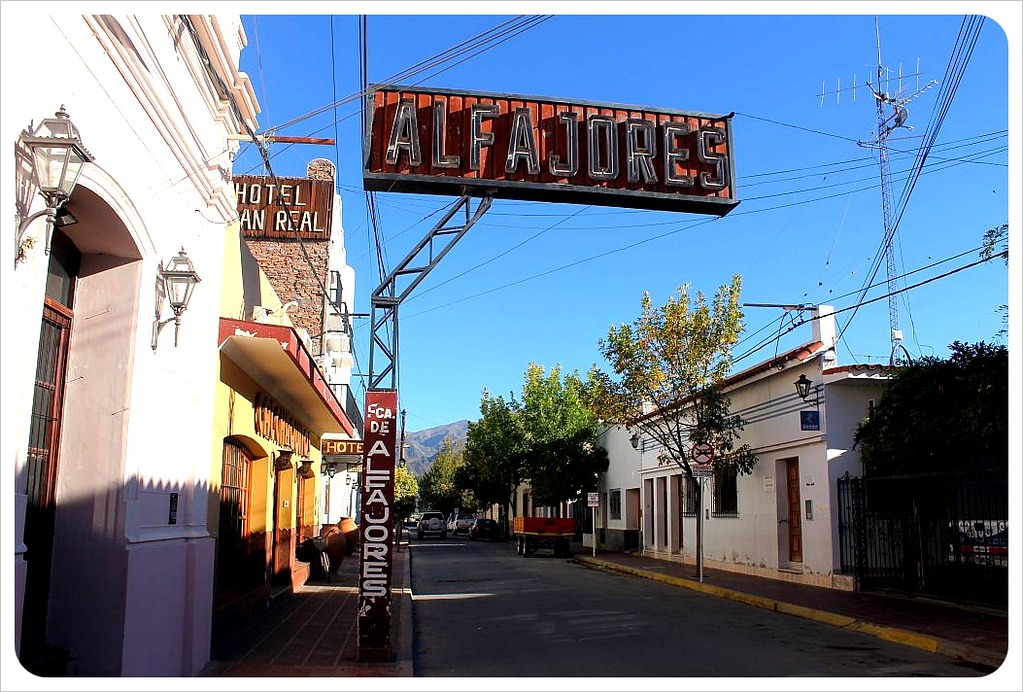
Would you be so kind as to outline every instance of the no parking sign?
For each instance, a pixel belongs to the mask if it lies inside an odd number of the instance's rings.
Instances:
[[[700,443],[692,447],[690,455],[693,462],[693,469],[694,475],[701,476],[711,476],[713,472],[712,466],[714,455],[714,448],[708,443]]]

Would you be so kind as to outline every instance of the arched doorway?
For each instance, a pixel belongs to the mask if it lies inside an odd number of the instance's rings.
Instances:
[[[96,506],[115,507],[123,503],[126,426],[117,424],[127,416],[136,341],[134,329],[139,309],[141,254],[132,234],[106,198],[80,184],[73,199],[65,204],[52,236],[50,253],[35,248],[26,261],[46,263],[47,270],[41,318],[25,466],[19,477],[18,492],[25,492],[24,539],[25,584],[18,657],[27,670],[40,675],[65,675],[69,649],[75,649],[80,641],[95,642],[104,624],[80,616],[83,601],[113,613],[122,605],[110,599],[124,585],[111,578],[123,574],[123,515],[98,527],[92,519]],[[93,655],[99,670],[117,669],[119,652],[110,646],[110,655],[102,660]],[[95,444],[98,431],[103,432],[103,445]]]

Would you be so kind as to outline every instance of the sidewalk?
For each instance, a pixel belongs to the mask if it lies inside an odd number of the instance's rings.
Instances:
[[[345,557],[337,574],[328,581],[320,579],[310,580],[294,593],[274,599],[267,612],[243,632],[220,648],[200,675],[206,677],[412,677],[412,623],[408,542],[403,540],[393,559],[391,608],[392,612],[391,646],[394,653],[393,660],[386,662],[362,662],[356,661],[359,555]]]
[[[599,552],[593,558],[587,548],[575,550],[573,561],[585,566],[652,579],[759,607],[865,633],[890,641],[941,654],[985,668],[996,669],[1005,660],[1008,649],[1008,614],[988,609],[962,607],[926,599],[884,595],[824,588],[704,567],[703,583],[699,581],[695,566],[624,553]]]

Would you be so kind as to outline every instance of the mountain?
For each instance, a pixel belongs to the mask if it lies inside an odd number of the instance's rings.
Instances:
[[[420,477],[429,469],[445,438],[450,436],[454,443],[464,445],[467,431],[468,421],[464,420],[414,432],[406,432],[406,440],[407,448],[405,456],[408,468],[416,477]]]

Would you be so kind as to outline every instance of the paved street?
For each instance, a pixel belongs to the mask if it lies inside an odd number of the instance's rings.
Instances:
[[[512,544],[483,542],[450,535],[447,539],[411,540],[415,676],[572,676],[740,677],[809,676],[873,677],[878,676],[977,676],[983,673],[944,657],[861,634],[655,582],[586,569],[543,551],[528,559],[517,556]]]

